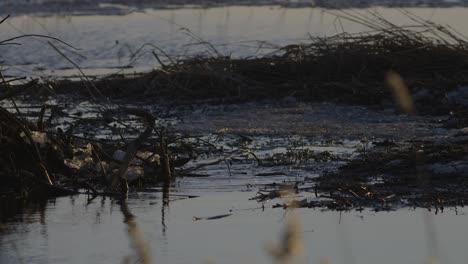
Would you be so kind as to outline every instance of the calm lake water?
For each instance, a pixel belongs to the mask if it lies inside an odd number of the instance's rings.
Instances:
[[[88,74],[92,75],[110,73],[121,71],[120,67],[133,67],[122,71],[129,73],[148,70],[158,65],[151,52],[155,51],[162,59],[166,58],[159,49],[173,58],[179,58],[201,53],[210,54],[210,49],[205,45],[198,44],[202,40],[212,43],[222,55],[237,57],[255,56],[272,52],[279,46],[299,42],[306,42],[309,37],[336,35],[345,31],[351,33],[369,31],[367,27],[339,18],[334,14],[319,8],[283,8],[279,6],[228,6],[206,9],[184,9],[162,10],[148,9],[124,15],[86,15],[48,16],[26,15],[12,17],[0,26],[0,40],[23,34],[40,34],[57,37],[79,49],[74,50],[53,40],[54,45],[80,66]],[[22,46],[0,46],[0,61],[3,61],[5,73],[18,76],[52,76],[77,75],[79,71],[47,43],[48,39],[34,38],[15,40]],[[468,8],[411,8],[407,10],[424,19],[449,25],[464,35],[468,35],[467,21]],[[396,25],[409,25],[415,23],[397,9],[387,8],[346,10],[360,16],[371,17],[371,12],[377,12]]]
[[[264,212],[257,202],[246,199],[256,194],[252,190],[221,192],[183,190],[202,197],[178,200],[175,196],[169,204],[164,204],[160,194],[141,193],[130,195],[128,205],[150,248],[154,263],[230,263],[273,263],[264,249],[269,245],[277,243],[290,212],[271,208],[271,203],[266,203]],[[437,215],[422,209],[411,210],[405,209],[394,212],[325,212],[309,209],[297,209],[293,211],[299,216],[305,248],[305,263],[319,263],[320,259],[327,258],[333,263],[421,263],[433,259],[439,259],[441,263],[465,263],[468,258],[466,239],[468,235],[466,210],[447,210]],[[99,197],[89,202],[86,195],[53,199],[39,206],[26,207],[23,211],[7,218],[0,226],[0,263],[122,263],[125,258],[132,255],[132,244],[127,232],[127,227],[118,202]],[[212,216],[222,214],[233,214],[225,219],[193,221],[193,217]]]

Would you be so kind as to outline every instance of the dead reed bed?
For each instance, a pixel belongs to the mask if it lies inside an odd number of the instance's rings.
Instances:
[[[235,101],[255,100],[267,98],[280,98],[292,96],[305,100],[318,101],[326,100],[340,102],[378,105],[391,99],[391,92],[387,89],[384,79],[389,71],[398,73],[404,80],[413,94],[423,90],[430,95],[419,98],[415,97],[417,109],[421,111],[433,109],[435,105],[445,112],[448,108],[447,102],[440,100],[447,92],[468,83],[468,41],[448,26],[443,26],[422,20],[409,14],[415,22],[414,26],[398,27],[376,14],[374,18],[364,19],[355,14],[344,11],[336,11],[337,16],[368,26],[370,31],[357,34],[344,33],[329,37],[319,37],[311,36],[307,42],[277,48],[267,55],[249,58],[234,58],[222,56],[211,43],[199,42],[210,51],[204,55],[180,59],[171,58],[156,46],[152,54],[161,67],[151,72],[134,77],[129,77],[114,75],[92,81],[94,86],[104,95],[108,97],[142,99],[168,98],[184,100],[203,99],[219,99]],[[89,94],[82,81],[73,82],[66,80],[46,82],[57,92],[66,93]],[[264,43],[260,43],[258,49],[265,48]]]

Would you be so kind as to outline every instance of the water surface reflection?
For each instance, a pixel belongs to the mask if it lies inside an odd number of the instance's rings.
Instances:
[[[264,212],[258,202],[247,200],[256,193],[248,191],[217,192],[213,191],[192,199],[183,199],[177,196],[163,198],[161,193],[132,193],[126,203],[101,196],[89,202],[87,195],[53,199],[41,204],[29,204],[8,215],[2,212],[0,263],[7,263],[118,263],[135,255],[135,243],[143,243],[131,235],[136,232],[139,238],[147,242],[148,252],[155,263],[203,263],[209,259],[217,263],[271,263],[264,249],[267,244],[278,239],[280,231],[285,224],[285,210],[271,208],[271,203],[267,203]],[[462,263],[467,259],[466,240],[468,236],[467,217],[464,211],[451,209],[437,215],[422,209],[411,210],[405,209],[393,212],[325,212],[309,209],[297,209],[302,223],[308,263],[318,263],[321,257],[326,257],[333,263],[370,263],[420,263],[432,257],[441,259],[443,263]],[[228,213],[233,215],[217,220],[193,221],[193,217],[213,216]]]

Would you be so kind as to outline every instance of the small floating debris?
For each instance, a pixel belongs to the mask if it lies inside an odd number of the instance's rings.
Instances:
[[[193,221],[208,220],[215,220],[225,218],[230,216],[233,214],[221,214],[223,215],[219,215],[208,217],[195,217],[195,215],[192,219]]]
[[[266,177],[271,176],[286,176],[287,174],[283,172],[267,172],[263,173],[256,173],[254,176]]]

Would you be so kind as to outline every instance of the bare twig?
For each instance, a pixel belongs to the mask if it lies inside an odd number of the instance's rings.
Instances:
[[[19,39],[31,37],[36,37],[49,39],[54,40],[63,44],[73,49],[78,50],[82,50],[80,49],[75,47],[63,41],[58,38],[44,35],[36,34],[25,34],[23,35],[14,37],[0,41],[0,45],[8,45],[13,44],[8,42],[10,42]]]
[[[88,77],[87,77],[79,66],[69,58],[61,51],[54,45],[49,41],[48,40],[48,44],[61,55],[74,66],[75,66],[80,73],[81,74],[80,78],[84,78],[83,82],[88,90],[93,99],[96,99],[90,88],[88,87],[88,83],[102,98],[104,97],[100,91],[94,84],[94,83],[90,81]]]
[[[8,14],[8,15],[1,20],[0,19],[0,24],[1,24],[7,20],[10,16],[10,14]]]

